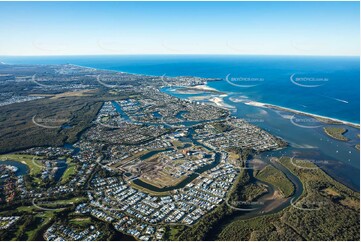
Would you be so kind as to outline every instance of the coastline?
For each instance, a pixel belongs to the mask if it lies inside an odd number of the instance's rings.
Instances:
[[[213,103],[217,106],[223,108],[224,108],[230,111],[235,109],[237,108],[224,102],[223,98],[225,97],[222,95],[218,96],[220,97],[213,97],[208,100]]]
[[[195,86],[183,87],[189,89],[194,89],[204,91],[209,91],[220,92],[220,91],[205,84],[201,85],[197,85]]]
[[[275,104],[264,103],[253,101],[247,101],[242,103],[249,105],[268,108],[284,111],[290,112],[296,114],[307,116],[314,118],[323,123],[336,124],[342,124],[350,126],[356,128],[360,129],[360,124],[329,117],[316,114],[309,113],[285,107],[274,105]],[[220,94],[224,94],[225,93],[220,91],[215,88],[211,87],[206,84],[202,84],[204,85],[190,86],[186,86],[182,88],[187,89],[192,89],[202,91],[207,91],[216,93]],[[131,73],[113,70],[109,70],[112,71],[134,75],[147,76],[154,76],[152,75],[143,74],[135,73]],[[216,104],[216,105],[221,107],[224,102],[224,106],[224,108],[228,109],[225,106],[230,106],[232,105],[225,104],[223,98],[222,99],[223,103],[211,101],[212,102]],[[98,68],[77,65],[75,64],[71,64],[69,65],[94,69],[98,69]],[[100,69],[101,70],[105,70],[110,71],[107,69]],[[241,99],[240,102],[242,102]],[[222,103],[221,105],[219,104]]]
[[[275,105],[267,103],[263,103],[254,101],[247,101],[243,104],[259,107],[262,107],[274,109],[282,111],[290,112],[295,114],[307,116],[314,118],[321,122],[331,124],[342,124],[350,126],[356,128],[360,129],[360,124],[354,123],[351,122],[338,119],[324,116],[310,113],[280,106]]]
[[[248,101],[238,100],[238,102],[243,102],[244,104],[254,106],[274,109],[282,111],[290,112],[295,114],[307,116],[314,118],[323,123],[330,124],[342,124],[350,126],[356,128],[360,129],[360,124],[329,117],[297,110],[290,108],[285,107],[267,103],[263,103],[255,101]],[[77,67],[86,68],[88,69],[99,70],[117,72],[125,74],[135,75],[142,76],[161,77],[161,76],[145,74],[125,72],[124,71],[107,69],[90,67],[89,66],[85,66],[69,63],[65,64],[58,64],[61,65],[69,65]],[[217,94],[223,94],[225,93],[220,91],[215,88],[211,87],[206,84],[194,86],[183,86],[182,89],[190,89],[208,92],[211,92]],[[224,106],[226,109],[231,107],[231,105],[226,104],[219,101],[215,102],[211,101],[218,106]],[[1,64],[8,65],[18,65],[16,64],[12,64],[1,62]],[[37,65],[42,65],[40,64],[34,64]],[[46,65],[51,65],[49,64],[43,64]],[[220,98],[223,100],[223,97]],[[199,77],[202,78],[204,77]]]
[[[276,105],[268,103],[265,103],[254,101],[249,100],[247,96],[242,95],[241,97],[230,101],[237,102],[241,102],[247,105],[266,108],[275,109],[280,111],[284,111],[289,112],[296,114],[310,117],[314,118],[320,122],[327,124],[342,124],[353,127],[359,129],[360,129],[360,125],[361,124],[330,117],[317,114],[309,113],[307,112],[294,109]],[[224,93],[212,87],[210,87],[206,85],[207,87],[204,89],[208,88],[213,89],[217,92]]]
[[[218,90],[214,88],[210,87],[205,84],[201,84],[203,85],[189,86],[176,86],[180,89],[177,90],[177,93],[182,94],[194,94],[203,93],[220,94],[225,94],[225,93]]]
[[[222,95],[218,95],[202,96],[188,97],[187,99],[191,101],[208,101],[210,105],[212,105],[226,109],[230,111],[235,110],[236,108],[236,107],[226,103],[223,99],[226,95],[224,94]]]

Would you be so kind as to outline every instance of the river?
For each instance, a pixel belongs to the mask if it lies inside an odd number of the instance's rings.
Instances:
[[[360,132],[359,129],[345,125],[336,125],[339,127],[345,127],[349,131],[344,135],[351,140],[347,142],[339,141],[331,138],[323,132],[323,127],[333,125],[326,125],[310,117],[302,115],[295,115],[292,113],[264,107],[251,106],[237,100],[242,96],[240,93],[229,93],[223,99],[224,103],[236,107],[231,113],[234,117],[241,118],[257,126],[262,128],[270,133],[283,139],[290,145],[287,148],[280,151],[270,152],[266,154],[278,157],[283,155],[287,155],[291,157],[313,159],[315,163],[336,180],[356,191],[360,191],[360,153],[354,146],[360,142],[358,136]],[[170,95],[183,99],[198,96],[198,94],[181,94],[177,92],[177,88],[171,87],[166,87],[161,90]],[[214,93],[202,93],[201,96],[214,96]],[[300,120],[304,123],[291,122],[294,120]],[[294,119],[290,118],[294,115]]]

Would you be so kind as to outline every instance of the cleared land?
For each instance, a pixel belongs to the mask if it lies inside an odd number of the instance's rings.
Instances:
[[[57,94],[51,99],[59,99],[65,97],[75,97],[92,96],[95,92],[96,94],[96,90],[92,89],[88,89],[86,90],[76,91],[60,93],[61,94]]]

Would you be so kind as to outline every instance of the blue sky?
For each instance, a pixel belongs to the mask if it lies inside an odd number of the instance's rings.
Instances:
[[[85,55],[108,54],[220,54],[273,55],[359,55],[360,41],[359,2],[0,2],[0,55]]]

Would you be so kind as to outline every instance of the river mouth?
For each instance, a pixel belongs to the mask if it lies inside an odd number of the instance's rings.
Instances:
[[[289,170],[271,159],[275,157],[279,158],[287,154],[291,154],[295,151],[291,147],[287,147],[289,148],[276,151],[263,152],[260,154],[252,156],[247,160],[245,168],[250,177],[250,182],[257,184],[261,184],[266,187],[266,192],[257,197],[249,203],[245,202],[239,206],[233,207],[226,199],[226,204],[232,208],[234,212],[218,221],[216,226],[213,226],[212,230],[207,233],[206,240],[216,240],[219,233],[224,226],[235,220],[242,219],[248,219],[268,214],[276,213],[290,206],[290,202],[293,200],[297,200],[303,193],[303,185],[299,178],[292,174]],[[238,118],[244,118],[249,122],[266,130],[272,134],[277,136],[282,137],[281,129],[276,125],[276,127],[273,126],[273,122],[277,122],[277,118],[275,121],[271,118],[276,117],[285,123],[285,120],[281,118],[277,113],[269,117],[270,112],[254,107],[241,104],[241,107],[237,106],[237,111],[232,113],[234,115]],[[276,188],[271,184],[261,181],[254,177],[253,173],[254,167],[260,170],[267,165],[271,165],[285,174],[286,177],[290,180],[294,187],[294,193],[290,196],[286,198],[282,197],[277,188]],[[188,95],[172,95],[175,94],[166,90],[168,89],[162,89],[166,93],[180,98],[187,99]],[[264,163],[257,167],[249,163],[250,160],[258,160]],[[244,105],[250,112],[244,111],[246,112],[239,111]],[[301,153],[305,151],[309,153],[309,149],[298,149]],[[295,136],[288,140],[294,141],[295,137],[299,135],[300,129]],[[292,129],[293,124],[289,123],[286,129]],[[231,102],[226,97],[225,102]],[[277,129],[278,133],[272,131]]]
[[[270,133],[283,139],[290,145],[287,148],[280,151],[264,152],[270,156],[280,157],[286,155],[291,157],[295,155],[316,160],[317,165],[338,182],[342,183],[355,191],[360,191],[360,152],[354,146],[360,142],[358,136],[360,133],[360,129],[346,125],[337,125],[341,127],[347,128],[348,132],[346,134],[350,141],[346,142],[334,140],[326,135],[322,128],[329,124],[317,122],[317,127],[312,128],[295,125],[289,117],[293,117],[294,113],[267,108],[248,105],[244,104],[244,98],[239,99],[241,93],[228,93],[227,97],[222,98],[225,103],[236,107],[236,111],[232,112],[232,116],[243,119],[265,130]],[[167,88],[162,88],[161,91],[172,96],[182,99],[194,98],[197,95],[178,94],[177,89]],[[302,115],[295,115],[296,118],[301,120],[310,118]],[[210,83],[210,86],[217,88],[218,83]],[[319,161],[328,161],[323,163]]]
[[[271,151],[263,155],[257,155],[254,157],[250,157],[262,161],[266,165],[272,165],[283,172],[290,181],[294,184],[295,190],[294,194],[290,197],[283,199],[273,185],[256,179],[253,175],[253,167],[245,167],[251,178],[252,182],[262,184],[267,188],[267,192],[258,197],[253,204],[244,204],[238,209],[242,210],[239,215],[236,215],[237,218],[250,218],[264,214],[275,213],[285,208],[290,205],[290,199],[297,199],[302,194],[303,190],[302,184],[298,178],[293,175],[290,171],[281,165],[270,161],[271,155],[277,154],[275,157],[280,157],[278,151],[274,153]],[[215,161],[211,164],[200,168],[193,173],[189,175],[183,180],[175,186],[162,187],[158,187],[148,183],[138,178],[133,179],[132,182],[136,185],[144,188],[150,191],[159,193],[166,192],[183,188],[199,176],[199,174],[211,169],[219,164],[220,153],[216,153]],[[200,145],[210,150],[210,148],[203,145],[193,138],[192,134],[195,131],[191,128],[187,137],[182,138],[182,141],[191,142],[195,144]],[[179,119],[183,113],[177,113]],[[149,154],[144,158],[149,158]]]

